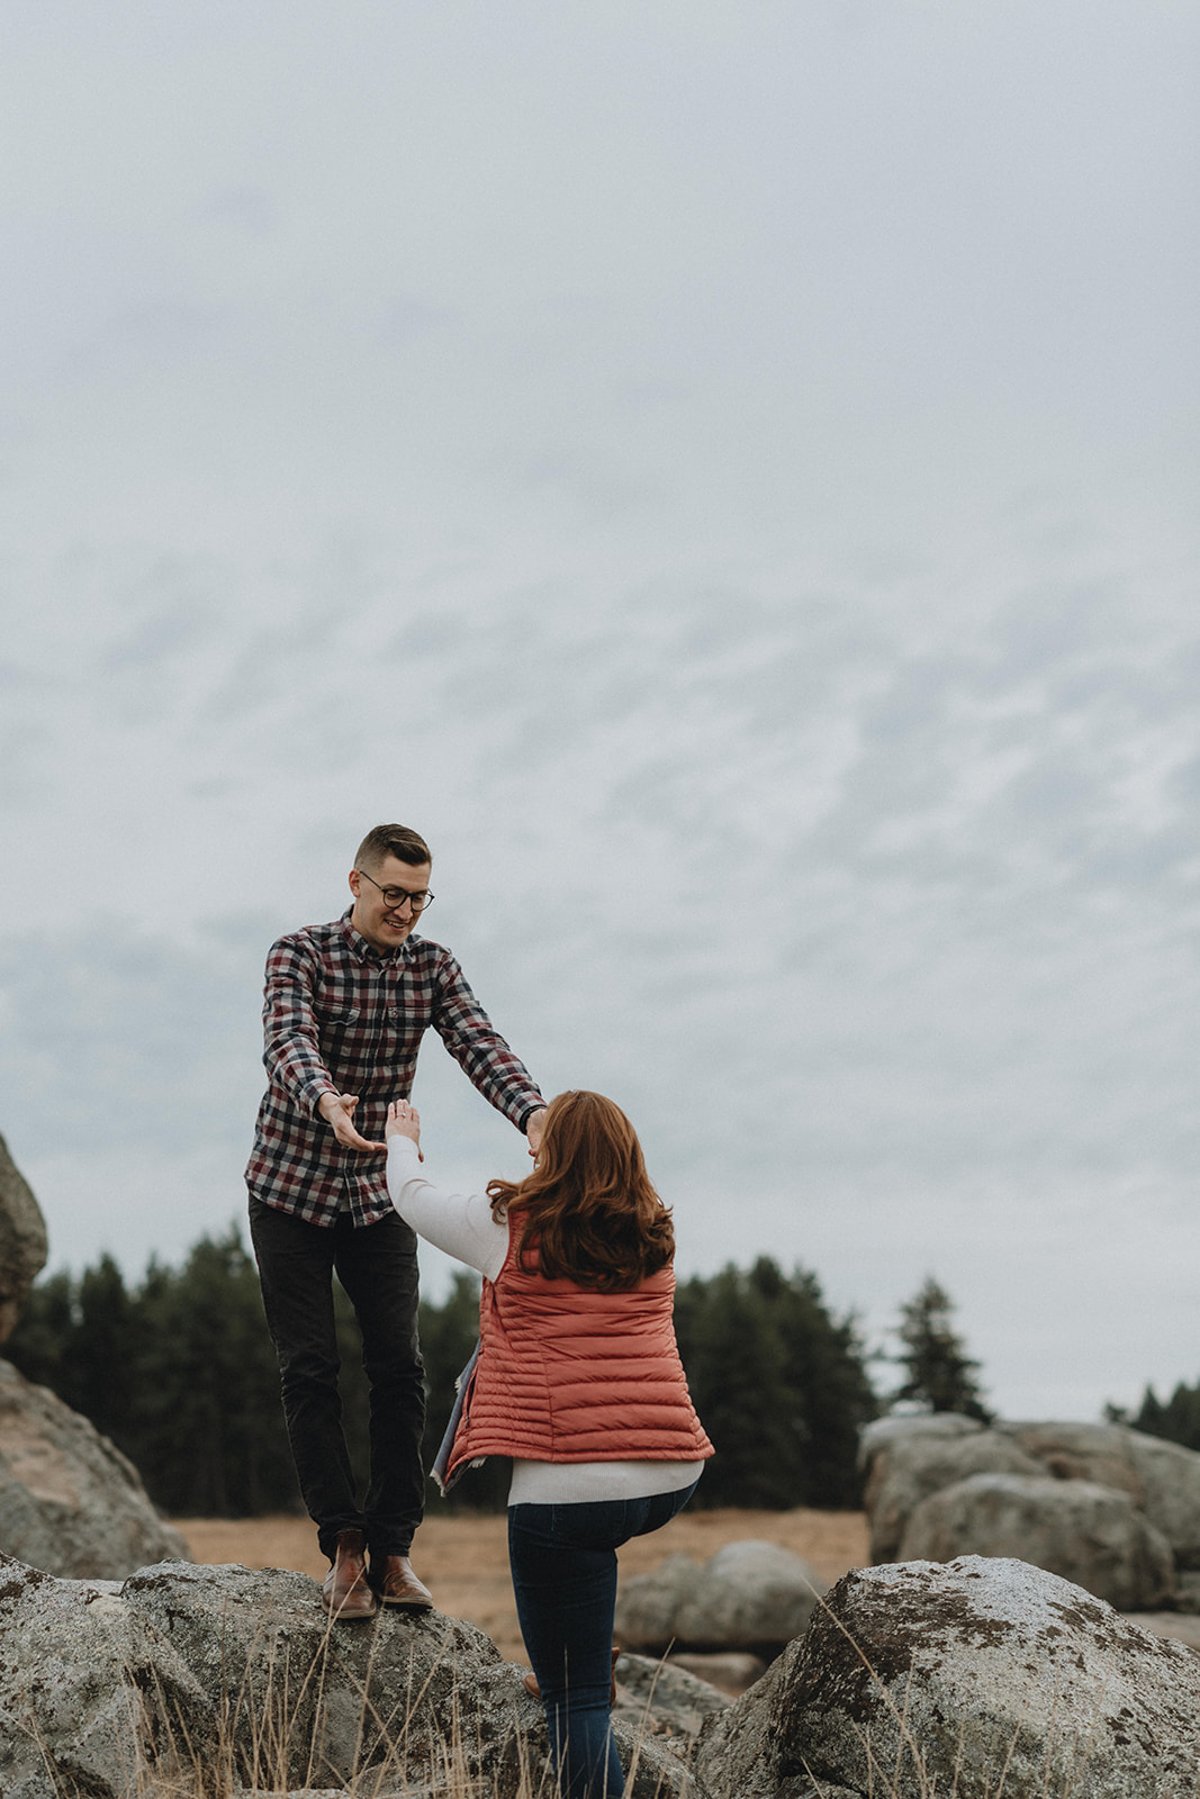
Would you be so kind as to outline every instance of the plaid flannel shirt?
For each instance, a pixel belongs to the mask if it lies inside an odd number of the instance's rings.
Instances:
[[[351,925],[349,911],[338,921],[301,930],[277,940],[267,958],[264,998],[264,1061],[270,1081],[260,1107],[246,1178],[251,1196],[311,1223],[332,1226],[347,1207],[356,1226],[371,1224],[390,1213],[385,1155],[343,1149],[316,1108],[324,1094],[346,1092],[361,1095],[353,1120],[359,1133],[370,1140],[383,1140],[388,1101],[410,1095],[422,1035],[432,1026],[482,1095],[521,1129],[545,1101],[523,1065],[493,1027],[448,949],[413,934],[394,952],[379,953]]]

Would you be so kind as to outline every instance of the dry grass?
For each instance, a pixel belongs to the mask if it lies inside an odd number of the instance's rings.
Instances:
[[[861,1513],[815,1511],[802,1508],[783,1513],[726,1508],[709,1511],[687,1510],[653,1535],[631,1541],[619,1553],[624,1576],[649,1571],[671,1554],[681,1552],[703,1561],[726,1543],[751,1538],[769,1541],[802,1555],[824,1581],[832,1583],[850,1568],[863,1566],[869,1560],[866,1523]],[[433,1590],[439,1610],[477,1626],[493,1639],[506,1659],[523,1662],[524,1657],[509,1584],[505,1517],[434,1512],[421,1527],[414,1550],[414,1566]],[[315,1529],[306,1518],[279,1515],[247,1520],[173,1519],[199,1563],[288,1568],[322,1578],[328,1565],[317,1549]]]

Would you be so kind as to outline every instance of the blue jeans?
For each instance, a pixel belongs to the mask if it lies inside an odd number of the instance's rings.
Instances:
[[[638,1499],[557,1504],[519,1504],[508,1508],[509,1557],[518,1616],[526,1648],[541,1690],[553,1762],[563,1799],[618,1799],[625,1787],[610,1727],[611,1653],[617,1582],[617,1547],[628,1539],[660,1528],[683,1508],[698,1483],[681,1490]]]

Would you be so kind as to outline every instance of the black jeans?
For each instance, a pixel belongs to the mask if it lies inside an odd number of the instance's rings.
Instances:
[[[321,1550],[332,1559],[340,1530],[362,1528],[372,1555],[406,1554],[423,1513],[424,1481],[420,1450],[425,1410],[424,1373],[417,1340],[418,1277],[416,1236],[396,1213],[357,1230],[345,1215],[332,1228],[311,1224],[250,1197],[250,1227],[267,1321],[279,1363],[285,1419],[304,1504],[317,1526]],[[370,1393],[370,1469],[365,1501],[360,1507],[342,1427],[332,1282],[335,1270],[352,1303],[362,1335],[362,1355]]]
[[[658,1530],[680,1511],[695,1491],[695,1482],[687,1488],[640,1499],[552,1504],[520,1503],[508,1509],[508,1540],[511,1572],[520,1628],[541,1692],[559,1793],[566,1799],[618,1799],[625,1789],[611,1729],[610,1704],[611,1652],[618,1570],[616,1549],[632,1537]]]

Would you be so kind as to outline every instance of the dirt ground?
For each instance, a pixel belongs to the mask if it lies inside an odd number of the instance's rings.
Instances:
[[[814,1511],[766,1512],[727,1508],[708,1511],[686,1511],[653,1536],[633,1540],[620,1551],[620,1568],[626,1576],[651,1570],[670,1554],[682,1552],[702,1562],[727,1542],[752,1538],[776,1543],[801,1555],[827,1584],[868,1561],[866,1522],[861,1513]],[[433,1591],[438,1609],[476,1625],[494,1640],[507,1660],[524,1661],[509,1582],[504,1516],[438,1515],[435,1511],[421,1527],[414,1550],[413,1566]],[[247,1520],[175,1519],[197,1562],[208,1564],[234,1563],[249,1567],[280,1567],[322,1578],[327,1566],[317,1549],[314,1527],[307,1519],[279,1515]]]

